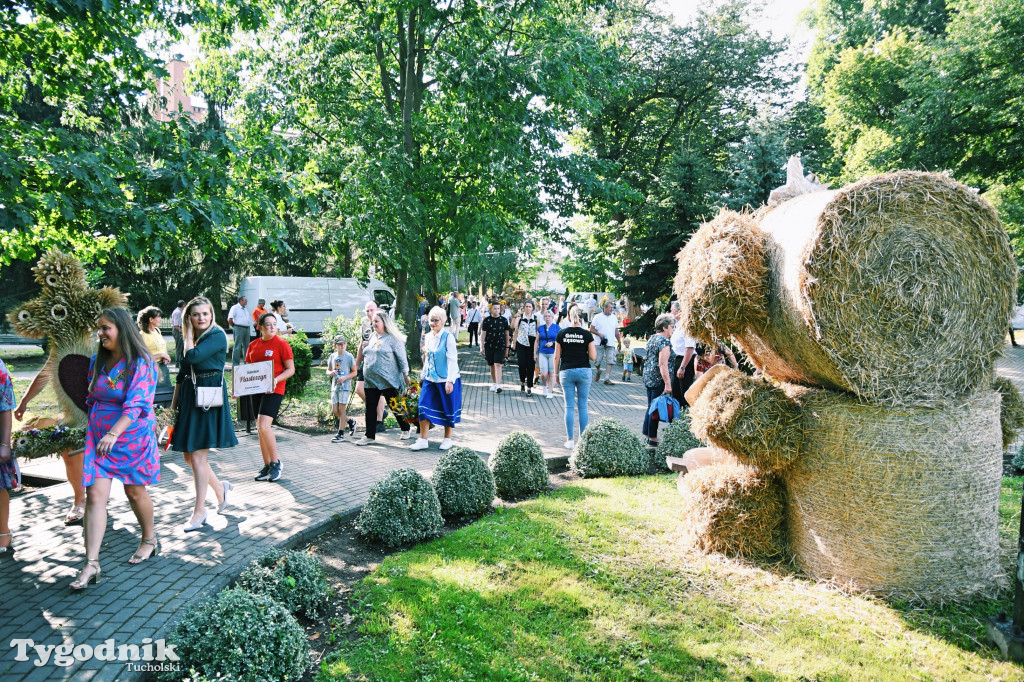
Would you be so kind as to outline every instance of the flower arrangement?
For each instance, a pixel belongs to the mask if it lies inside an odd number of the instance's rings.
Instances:
[[[17,432],[13,437],[12,449],[15,456],[24,461],[38,458],[63,452],[69,450],[78,450],[84,448],[86,437],[86,428],[79,428],[60,425],[56,425],[43,428],[32,428]]]
[[[404,393],[394,398],[389,399],[388,404],[398,422],[403,422],[416,425],[419,421],[418,412],[418,405],[421,387],[420,382],[412,378]]]

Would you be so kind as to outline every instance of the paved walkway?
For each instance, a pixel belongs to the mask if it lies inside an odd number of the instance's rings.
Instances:
[[[64,527],[61,521],[71,502],[71,489],[65,482],[13,497],[11,506],[16,558],[0,561],[0,678],[6,682],[34,680],[136,680],[145,675],[117,662],[87,661],[60,668],[51,661],[36,668],[34,651],[29,650],[30,661],[16,661],[17,650],[8,646],[13,639],[32,639],[36,645],[87,644],[95,646],[112,637],[116,644],[144,645],[143,638],[164,638],[185,607],[224,588],[251,560],[271,546],[302,542],[364,504],[371,485],[395,468],[411,467],[428,474],[439,456],[437,436],[428,451],[410,452],[396,429],[379,436],[380,445],[358,448],[349,444],[331,444],[329,435],[313,437],[279,429],[278,442],[284,467],[282,479],[275,484],[252,481],[261,463],[256,437],[239,434],[240,446],[212,453],[210,459],[217,475],[236,484],[225,516],[215,515],[213,494],[208,498],[210,528],[186,535],[180,528],[190,515],[193,497],[191,473],[177,453],[163,453],[160,484],[151,488],[162,554],[154,560],[130,567],[126,562],[138,545],[139,530],[119,482],[112,489],[108,524],[101,553],[102,580],[79,594],[67,589],[84,561],[80,527]],[[464,422],[455,430],[455,442],[491,454],[501,436],[520,428],[536,436],[548,458],[566,455],[561,394],[552,400],[519,393],[516,366],[508,366],[502,395],[489,393],[490,378],[480,353],[460,348],[464,387]],[[590,396],[591,421],[601,416],[617,416],[639,430],[646,398],[641,383],[636,377],[632,383],[594,384]],[[63,480],[63,465],[53,457],[25,464],[24,474]]]

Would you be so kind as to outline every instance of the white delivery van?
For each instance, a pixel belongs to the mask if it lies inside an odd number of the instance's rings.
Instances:
[[[396,300],[394,292],[382,282],[372,279],[364,286],[353,278],[328,278],[273,276],[255,276],[243,278],[238,294],[248,297],[248,310],[254,310],[260,298],[266,299],[268,313],[272,300],[282,300],[286,305],[288,312],[287,320],[295,329],[304,331],[314,347],[322,345],[325,341],[320,338],[323,329],[322,324],[325,319],[344,315],[348,318],[362,315],[366,303],[371,300],[390,313]]]

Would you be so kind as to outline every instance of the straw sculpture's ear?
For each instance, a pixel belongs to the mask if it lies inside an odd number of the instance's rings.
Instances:
[[[680,323],[695,337],[707,343],[741,333],[748,327],[760,330],[767,320],[768,263],[766,237],[750,215],[724,210],[712,221],[704,224],[693,236],[678,256],[679,268],[675,281],[675,289],[681,309]]]
[[[117,288],[111,287],[105,287],[99,290],[99,302],[101,308],[115,307],[119,306],[123,307],[127,305],[128,297]]]
[[[691,411],[691,424],[693,432],[698,438],[728,450],[745,464],[755,466],[762,470],[775,472],[785,468],[798,456],[803,440],[801,406],[782,390],[766,381],[753,379],[736,370],[721,371],[707,383]]]

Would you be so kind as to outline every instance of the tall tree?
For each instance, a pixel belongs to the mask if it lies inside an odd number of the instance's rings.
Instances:
[[[320,195],[322,215],[343,223],[362,257],[378,265],[399,291],[399,310],[412,309],[414,291],[421,283],[434,295],[441,287],[438,275],[455,254],[478,251],[481,243],[497,253],[516,248],[527,232],[547,229],[544,213],[569,200],[563,176],[570,160],[561,154],[562,132],[568,130],[583,102],[590,40],[580,18],[586,6],[576,0],[517,0],[495,3],[413,0],[303,0],[282,15],[253,70],[276,87],[278,106],[247,110],[246,114],[297,132],[324,187]]]
[[[234,9],[235,4],[169,3],[162,0],[52,0],[2,5],[0,22],[5,38],[0,45],[0,177],[0,263],[33,258],[39,250],[55,246],[69,247],[86,260],[101,260],[108,249],[135,256],[148,251],[173,254],[187,248],[199,248],[210,258],[235,246],[259,243],[272,248],[282,248],[283,216],[290,202],[289,179],[280,177],[273,153],[238,137],[215,119],[199,126],[184,117],[164,123],[152,119],[145,98],[155,76],[166,75],[156,56],[142,47],[147,36],[178,37],[181,26],[202,23],[217,13]]]
[[[594,95],[601,100],[601,111],[589,125],[588,134],[579,136],[579,147],[594,157],[601,182],[593,183],[593,176],[584,176],[581,208],[622,242],[626,293],[636,301],[652,301],[669,293],[675,269],[675,256],[691,232],[723,202],[721,195],[727,182],[730,148],[746,136],[746,122],[755,115],[756,101],[783,94],[788,83],[777,61],[783,45],[759,34],[752,26],[749,4],[734,0],[701,12],[687,26],[677,26],[645,9],[608,16],[611,24],[604,37],[616,58],[614,83]]]

